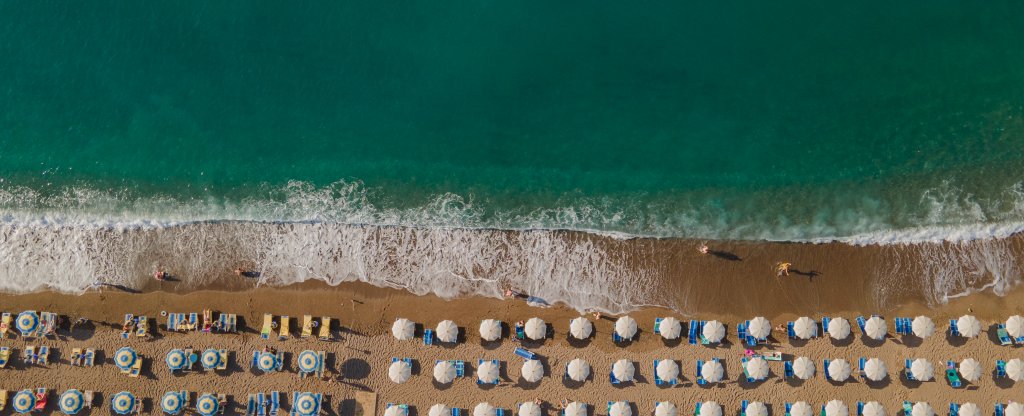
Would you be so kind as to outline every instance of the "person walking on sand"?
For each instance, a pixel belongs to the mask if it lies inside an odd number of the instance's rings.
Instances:
[[[705,255],[709,253],[709,248],[706,244],[702,243],[698,248],[698,253],[702,255]]]
[[[791,263],[786,262],[782,262],[777,265],[777,276],[789,276],[790,266],[791,268]]]

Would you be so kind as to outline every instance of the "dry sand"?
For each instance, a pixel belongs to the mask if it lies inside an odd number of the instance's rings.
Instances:
[[[378,415],[386,402],[409,404],[423,416],[434,402],[470,410],[478,402],[487,401],[504,409],[514,409],[516,403],[537,399],[545,401],[546,415],[558,414],[552,404],[564,398],[592,404],[592,414],[606,414],[604,402],[623,399],[634,403],[634,414],[652,414],[655,401],[674,401],[682,413],[691,413],[695,401],[714,400],[724,405],[726,414],[738,414],[740,399],[768,402],[773,415],[783,415],[785,402],[804,400],[815,406],[833,398],[843,400],[854,409],[856,401],[880,400],[890,414],[896,414],[903,400],[928,401],[942,415],[950,402],[973,402],[990,412],[994,403],[1022,399],[1021,386],[991,378],[995,359],[1024,358],[1021,349],[998,346],[990,334],[989,326],[1021,311],[1024,292],[1017,290],[1005,297],[972,294],[935,310],[911,305],[892,312],[891,316],[912,316],[920,312],[933,316],[941,332],[949,318],[965,314],[970,307],[987,328],[977,340],[950,340],[940,332],[919,344],[892,338],[880,344],[864,342],[856,328],[851,342],[837,343],[825,338],[791,344],[783,333],[773,332],[775,340],[767,348],[792,356],[808,356],[819,366],[816,376],[803,383],[782,380],[782,363],[773,361],[769,380],[751,385],[741,380],[740,358],[744,348],[735,344],[712,348],[665,341],[651,332],[655,318],[673,313],[653,308],[631,314],[641,325],[639,340],[623,347],[611,343],[612,321],[605,318],[596,323],[596,334],[589,342],[577,343],[567,341],[568,321],[578,313],[563,307],[533,308],[518,300],[464,299],[451,301],[359,284],[346,284],[336,288],[315,285],[234,292],[207,291],[182,294],[159,292],[136,294],[109,291],[76,296],[45,293],[0,296],[0,309],[16,313],[28,309],[58,312],[71,318],[88,317],[96,322],[95,328],[61,329],[58,339],[37,341],[17,337],[0,341],[20,354],[26,345],[48,344],[55,349],[49,367],[26,366],[19,357],[0,373],[0,388],[12,391],[45,386],[58,393],[72,387],[100,392],[94,412],[107,413],[111,394],[125,389],[145,398],[145,413],[160,413],[157,400],[165,391],[184,389],[195,392],[216,392],[230,395],[229,413],[243,413],[247,394],[259,391],[310,391],[326,393],[325,414],[358,414],[354,399],[365,392],[376,393]],[[120,339],[118,323],[125,312],[157,317],[160,311],[198,312],[205,307],[238,314],[249,328],[240,335],[165,332],[165,319],[158,318],[160,327],[152,339]],[[482,343],[477,332],[480,319],[493,318],[508,323],[538,315],[553,325],[556,336],[544,342],[527,342],[525,346],[544,357],[547,374],[540,383],[526,383],[519,379],[521,359],[512,353],[519,343],[509,338],[507,328],[502,342]],[[332,343],[313,339],[261,340],[256,332],[264,312],[297,316],[308,314],[337,318]],[[437,359],[502,359],[501,385],[480,388],[475,382],[474,365],[469,365],[467,377],[445,386],[434,384],[431,367]],[[890,369],[887,381],[871,384],[858,380],[835,385],[824,380],[820,366],[824,358],[844,358],[854,363],[859,356],[882,358]],[[162,360],[170,348],[228,348],[231,352],[229,371],[220,372],[202,371],[172,375]],[[424,346],[421,339],[397,341],[390,334],[390,324],[398,317],[406,317],[431,328],[443,319],[454,319],[462,330],[459,344]],[[981,381],[953,390],[941,376],[945,361],[976,357],[985,368]],[[307,349],[328,351],[328,371],[335,374],[334,381],[300,379],[295,371],[294,355]],[[286,372],[264,375],[251,371],[248,363],[253,351],[267,344],[287,353]],[[110,359],[113,352],[125,344],[134,347],[146,359],[140,379],[121,375]],[[697,387],[694,381],[696,359],[724,358],[727,381],[708,387]],[[902,360],[922,357],[935,363],[937,381],[910,384],[901,378]],[[652,359],[674,359],[681,364],[683,381],[674,387],[658,387],[653,381]],[[577,356],[586,360],[594,367],[591,380],[579,386],[562,382],[563,365]],[[616,388],[607,381],[611,364],[622,357],[637,363],[637,381]],[[412,380],[398,386],[386,377],[390,357],[411,357],[415,362]],[[71,348],[92,347],[101,350],[102,363],[92,368],[71,367],[68,363]],[[742,311],[699,316],[729,323],[729,340],[735,340],[735,322],[753,317],[736,315]],[[768,316],[776,326],[795,315]],[[873,311],[836,314],[850,318]],[[293,317],[291,324],[294,336],[299,325]]]

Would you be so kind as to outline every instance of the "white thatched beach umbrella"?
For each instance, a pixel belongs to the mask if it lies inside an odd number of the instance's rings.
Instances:
[[[981,416],[981,409],[975,403],[968,402],[961,405],[959,411],[958,415],[963,416]]]
[[[1024,404],[1018,402],[1010,401],[1005,408],[1005,416],[1024,416]]]
[[[545,339],[547,330],[545,320],[535,317],[528,319],[525,325],[525,335],[532,340],[541,340]]]
[[[491,361],[485,361],[480,363],[477,369],[478,380],[483,383],[488,384],[494,383],[498,380],[500,367],[495,363]]]
[[[451,416],[451,409],[448,405],[438,403],[431,406],[428,412],[428,416]]]
[[[1014,338],[1018,338],[1024,336],[1024,317],[1018,315],[1014,315],[1009,317],[1005,323],[1005,328],[1009,336]]]
[[[959,367],[960,376],[970,382],[976,382],[980,379],[982,371],[980,363],[976,360],[972,358],[966,358],[960,362]]]
[[[872,339],[879,340],[883,340],[887,333],[887,326],[885,320],[877,316],[872,316],[866,321],[864,329],[865,335]]]
[[[875,401],[871,401],[866,403],[863,408],[862,416],[885,416],[885,411],[884,407],[880,403]]]
[[[798,401],[793,403],[790,410],[790,416],[813,416],[813,410],[807,402],[803,401]]]
[[[934,377],[934,365],[926,359],[919,358],[912,361],[910,371],[914,379],[918,381],[931,381]]]
[[[590,337],[593,331],[593,323],[584,317],[578,317],[571,320],[569,333],[573,337],[580,340],[584,340]]]
[[[520,416],[541,416],[541,410],[540,406],[536,403],[531,401],[520,403],[517,415]]]
[[[486,341],[497,341],[501,336],[501,332],[502,330],[500,321],[493,319],[486,319],[481,321],[479,332],[482,339]]]
[[[756,380],[761,380],[766,379],[769,373],[769,366],[766,360],[761,357],[754,357],[745,364],[745,369],[748,376]]]
[[[584,382],[589,377],[591,369],[589,364],[585,361],[577,357],[569,362],[566,368],[567,375],[573,380],[579,382]]]
[[[701,416],[722,416],[723,413],[721,405],[714,401],[706,401],[701,403],[700,412]]]
[[[923,316],[918,316],[911,322],[911,328],[914,335],[923,339],[931,336],[935,331],[935,324],[931,318],[921,315]]]
[[[609,416],[632,416],[632,411],[628,403],[624,401],[618,401],[612,403],[609,409]]]
[[[415,324],[410,320],[403,318],[399,318],[392,324],[392,333],[395,338],[399,340],[408,340],[413,338],[415,329]]]
[[[745,416],[768,416],[768,411],[766,405],[762,402],[756,401],[749,402],[745,410]]]
[[[583,403],[573,401],[568,404],[564,410],[565,416],[587,416],[587,405]]]
[[[704,363],[701,368],[702,377],[709,383],[716,383],[722,380],[724,373],[724,369],[720,362],[712,360]]]
[[[977,337],[981,331],[981,325],[979,320],[975,317],[971,315],[963,315],[956,321],[958,330],[963,337],[970,338]]]
[[[659,323],[659,332],[662,337],[667,340],[671,340],[678,339],[681,333],[681,324],[679,320],[673,317],[666,317]]]
[[[807,380],[813,377],[815,372],[815,365],[813,361],[806,357],[801,356],[795,359],[792,364],[792,368],[795,376],[802,380]]]
[[[720,322],[716,320],[712,320],[705,323],[702,330],[703,337],[710,343],[716,343],[720,342],[724,339],[726,331],[725,326]]]
[[[806,340],[812,338],[815,334],[817,327],[817,323],[808,317],[799,317],[794,323],[794,333],[798,338]]]
[[[439,341],[447,343],[453,343],[457,341],[459,328],[452,320],[444,320],[439,323],[436,328],[436,335]]]
[[[496,410],[493,406],[486,402],[481,402],[476,405],[473,410],[473,416],[496,416]]]
[[[872,381],[880,381],[887,377],[887,368],[884,362],[877,358],[870,358],[865,362],[864,371],[865,377]]]
[[[657,402],[655,409],[655,416],[677,416],[677,409],[674,403],[670,402]]]
[[[770,321],[763,317],[755,317],[749,321],[749,325],[747,331],[749,335],[757,339],[766,339],[770,334],[772,329],[771,326]]]
[[[400,360],[392,362],[389,368],[389,378],[395,383],[403,383],[409,380],[411,376],[411,365],[404,361]]]
[[[829,323],[827,329],[830,337],[838,341],[848,338],[851,332],[851,326],[849,320],[839,317],[837,318],[832,318]]]
[[[632,381],[635,374],[635,367],[632,361],[625,359],[620,359],[613,364],[612,373],[618,381],[625,382]]]
[[[637,331],[637,324],[635,320],[631,317],[627,316],[622,316],[616,321],[614,329],[616,334],[623,338],[628,339],[632,339]]]
[[[433,371],[433,376],[436,382],[444,384],[450,383],[456,378],[456,367],[449,361],[446,360],[436,361]]]
[[[825,416],[849,416],[849,409],[847,405],[843,402],[838,400],[832,400],[825,404]]]
[[[1006,366],[1006,373],[1008,377],[1012,380],[1016,382],[1024,381],[1024,361],[1018,358],[1014,358],[1007,361]]]
[[[538,360],[525,360],[521,368],[521,377],[528,382],[534,383],[540,381],[544,374],[544,365]]]
[[[844,359],[833,359],[828,366],[828,372],[830,377],[837,382],[842,382],[846,380],[850,377],[852,369],[850,364]]]
[[[656,375],[662,380],[666,382],[671,382],[677,379],[679,374],[679,366],[674,360],[664,359],[659,361],[655,369]]]
[[[934,416],[934,411],[932,407],[926,402],[916,402],[911,409],[911,416]],[[908,416],[907,414],[903,416]]]

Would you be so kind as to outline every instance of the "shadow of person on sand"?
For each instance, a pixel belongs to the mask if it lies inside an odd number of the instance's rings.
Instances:
[[[730,261],[742,261],[741,257],[733,253],[719,250],[710,250],[709,253],[719,258]]]
[[[796,275],[808,277],[808,281],[813,281],[814,278],[819,276],[822,274],[816,270],[804,271],[797,269],[791,268],[789,273]]]

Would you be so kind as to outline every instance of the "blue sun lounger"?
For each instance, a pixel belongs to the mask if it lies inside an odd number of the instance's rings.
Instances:
[[[958,416],[960,407],[961,406],[957,403],[950,403],[949,408],[949,416]]]
[[[916,381],[911,371],[912,361],[911,359],[906,359],[905,362],[905,369],[904,373],[907,380],[912,381]]]
[[[823,332],[827,332],[828,328],[828,326],[832,318],[826,317],[822,317],[820,321],[821,321],[821,325],[822,329]]]
[[[1008,333],[1005,328],[1005,324],[997,324],[997,337],[1001,345],[1006,346],[1012,345],[1011,339]]]
[[[749,360],[746,356],[741,359],[741,365],[743,369],[744,374],[748,383],[755,383],[757,380],[750,376],[748,372],[747,373],[746,365]]]
[[[737,330],[738,336],[741,341],[745,339],[747,335],[747,330],[746,332],[747,327],[745,323],[738,323],[737,326]]]
[[[859,367],[859,373],[862,377],[866,377],[865,371],[865,367],[867,359],[863,357],[862,356],[859,360],[858,369]]]
[[[784,364],[784,378],[787,379],[791,379],[795,377],[795,374],[793,369],[793,365],[792,361],[785,361]]]
[[[495,409],[495,415],[498,416],[505,416],[505,409],[500,408],[496,408],[498,409]]]
[[[452,361],[455,367],[456,371],[456,376],[459,377],[464,377],[465,375],[465,362],[462,360],[454,360]]]
[[[452,408],[451,411],[451,416],[461,416],[461,409],[459,408]]]
[[[272,391],[270,394],[270,405],[268,411],[268,416],[277,416],[280,409],[280,402],[279,395],[280,395],[279,391]]]
[[[862,316],[857,316],[856,321],[859,327],[862,334],[866,333],[865,332],[866,319]]]
[[[426,329],[424,332],[424,345],[432,345],[433,343],[433,337],[434,333],[432,329]]]
[[[519,356],[527,360],[532,360],[536,359],[536,354],[530,351],[520,347],[516,347],[515,350],[515,355]]]
[[[786,416],[790,416],[791,409],[792,407],[792,403],[786,402],[785,405],[785,414]]]
[[[741,403],[741,416],[746,416],[746,409],[749,403],[749,401],[747,400],[742,400]]]
[[[252,416],[257,414],[257,409],[258,407],[256,395],[252,394],[249,394],[247,403],[246,414],[248,416]]]
[[[661,360],[653,360],[653,364],[654,372],[653,372],[655,379],[655,384],[659,386],[665,383],[657,374],[657,367],[660,361]]]
[[[962,386],[962,382],[957,371],[956,362],[952,361],[947,361],[946,377],[952,388],[958,388]]]
[[[997,403],[994,405],[995,409],[995,416],[1005,416],[1005,414],[1004,405],[1001,403]]]
[[[950,319],[950,326],[949,330],[951,335],[956,336],[961,336],[961,335],[958,329],[957,322],[956,320],[952,319]]]
[[[697,360],[696,363],[696,376],[697,384],[700,385],[706,385],[707,381],[703,378],[702,371],[702,367],[705,361],[701,360]]]
[[[269,406],[269,404],[265,395],[262,391],[256,394],[257,408],[257,414],[260,416],[266,416]]]
[[[752,347],[757,345],[758,340],[749,334],[748,330],[750,322],[748,319],[744,324],[744,334],[743,338],[747,344],[747,345]]]
[[[659,317],[655,319],[655,320],[653,332],[656,334],[660,334],[660,325],[663,319],[664,318]]]
[[[824,360],[823,361],[823,368],[826,380],[830,381],[834,381],[833,380],[829,372],[829,368],[830,360],[826,359]]]
[[[997,360],[996,365],[995,379],[996,378],[1005,378],[1006,376],[1006,362],[1003,360]]]
[[[701,412],[701,406],[702,402],[697,402],[695,405],[695,416],[700,416]]]
[[[860,401],[858,401],[857,404],[857,416],[863,416],[864,403]]]
[[[688,328],[688,343],[691,345],[696,345],[698,341],[699,332],[702,328],[702,321],[694,320],[690,320]]]
[[[794,327],[794,323],[793,321],[789,321],[788,323],[787,321],[787,334],[790,339],[796,339],[797,337],[795,333]]]

